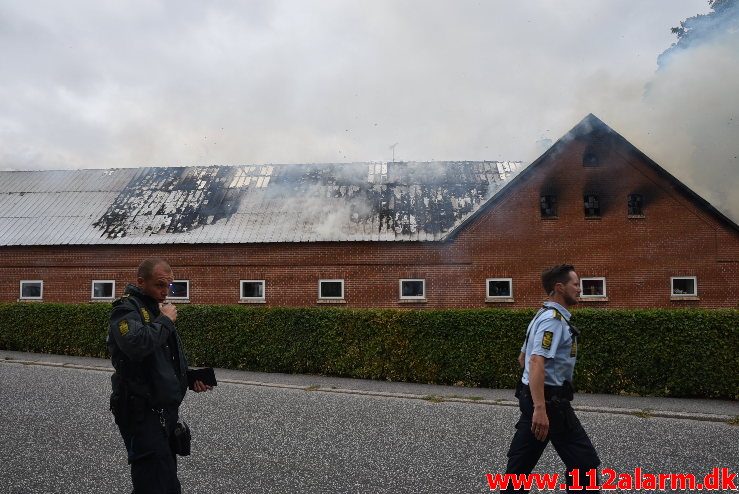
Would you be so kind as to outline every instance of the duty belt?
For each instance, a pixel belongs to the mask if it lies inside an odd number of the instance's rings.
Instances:
[[[569,401],[573,400],[573,390],[571,385],[567,380],[562,386],[545,385],[544,388],[545,401],[549,401],[555,398],[562,399]],[[517,390],[517,396],[531,396],[530,386],[519,381],[519,387]]]

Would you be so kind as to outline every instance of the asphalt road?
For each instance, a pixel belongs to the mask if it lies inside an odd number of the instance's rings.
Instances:
[[[185,493],[489,493],[485,473],[501,472],[505,465],[505,455],[517,416],[516,408],[474,403],[444,402],[223,383],[210,393],[188,394],[181,412],[194,431],[193,455],[179,461],[181,479]],[[131,489],[124,448],[107,408],[110,372],[0,362],[0,492],[16,494],[39,493],[130,493]],[[718,466],[739,470],[739,427],[723,423],[582,412],[578,413],[599,452],[604,466],[628,473],[638,466],[651,473],[705,473]],[[562,472],[562,465],[550,445],[538,467],[539,472]]]

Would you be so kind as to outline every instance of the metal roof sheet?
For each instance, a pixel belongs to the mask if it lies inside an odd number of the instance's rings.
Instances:
[[[442,240],[494,196],[521,166],[519,162],[414,162],[335,164],[162,167],[97,170],[0,172],[0,245],[226,243],[308,242],[321,241],[415,241]]]

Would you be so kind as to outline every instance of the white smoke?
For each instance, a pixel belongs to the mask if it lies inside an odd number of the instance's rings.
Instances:
[[[576,114],[594,113],[658,163],[736,222],[739,221],[739,3],[735,3],[723,16],[704,17],[701,31],[692,37],[690,43],[680,43],[665,52],[660,58],[660,66],[646,84],[639,80],[614,78],[606,74],[595,74],[584,81]]]
[[[90,168],[258,163],[311,163],[391,161],[389,146],[397,141],[396,161],[483,160],[533,160],[548,140],[555,140],[586,115],[592,112],[717,206],[739,220],[737,172],[737,31],[721,30],[715,38],[672,53],[655,74],[656,58],[674,38],[668,28],[708,7],[705,0],[634,2],[578,0],[531,0],[526,2],[459,0],[254,0],[247,2],[182,0],[103,2],[38,0],[0,3],[0,169]]]

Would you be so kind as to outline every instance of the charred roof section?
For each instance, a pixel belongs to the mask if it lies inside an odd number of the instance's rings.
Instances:
[[[240,243],[335,241],[441,241],[492,197],[521,166],[518,162],[467,162],[411,162],[299,165],[263,165],[154,168],[39,172],[0,172],[0,245],[110,244],[129,243]]]

